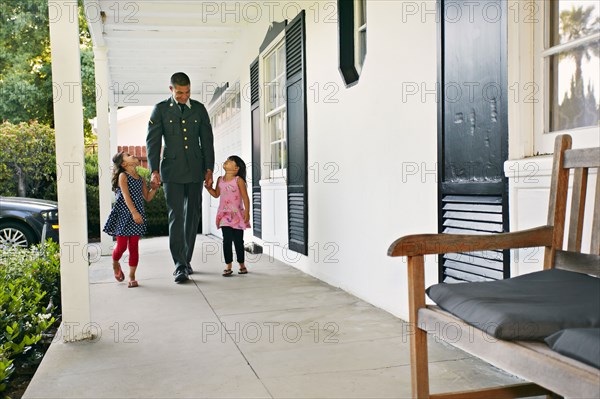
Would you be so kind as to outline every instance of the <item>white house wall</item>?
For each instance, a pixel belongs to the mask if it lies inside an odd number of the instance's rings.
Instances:
[[[368,43],[366,61],[358,84],[350,88],[345,87],[338,69],[338,32],[336,2],[298,2],[306,11],[306,28],[308,164],[308,195],[309,255],[303,256],[277,248],[264,248],[278,258],[332,285],[337,286],[401,317],[407,318],[406,285],[406,265],[401,259],[387,257],[387,249],[394,240],[402,235],[437,231],[437,189],[436,180],[437,136],[437,106],[434,94],[437,77],[436,38],[435,17],[408,16],[400,23],[407,2],[397,1],[367,1]],[[242,91],[242,122],[241,155],[248,163],[251,159],[251,143],[249,89],[249,66],[256,57],[270,21],[262,20],[244,30],[244,37],[218,74],[220,82],[240,80]],[[429,262],[427,278],[431,282],[436,282],[437,270],[435,262]],[[296,15],[295,6],[288,6],[285,17],[290,21]],[[415,95],[403,95],[407,87],[420,89]],[[247,231],[245,241],[261,241],[252,237],[251,231]],[[422,98],[422,88],[432,91]],[[281,2],[278,10],[283,11],[287,2]],[[278,15],[273,20],[281,21],[284,16]]]
[[[215,158],[216,162],[214,170],[216,177],[223,174],[222,164],[230,155],[240,155],[242,151],[241,147],[240,114],[236,113],[224,123],[216,127],[213,126]],[[222,235],[220,229],[217,229],[215,222],[219,204],[219,199],[212,198],[206,191],[202,201],[208,201],[209,207],[209,212],[208,217],[203,219],[203,232],[209,232],[214,235],[221,237]]]
[[[138,146],[145,146],[148,125],[148,121],[153,107],[147,106],[130,106],[119,110],[118,145],[121,146],[129,146],[133,145]],[[168,86],[165,86],[165,98],[169,97]],[[120,117],[122,113],[124,117]]]

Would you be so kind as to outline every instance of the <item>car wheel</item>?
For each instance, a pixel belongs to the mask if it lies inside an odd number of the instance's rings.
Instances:
[[[11,222],[7,222],[0,224],[0,249],[18,246],[19,247],[27,247],[34,243],[35,243],[35,237],[29,228],[19,223]]]

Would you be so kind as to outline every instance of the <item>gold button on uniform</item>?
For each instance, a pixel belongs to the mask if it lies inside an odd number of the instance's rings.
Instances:
[[[181,122],[184,124],[187,122],[184,120]]]
[[[186,132],[188,130],[184,128],[183,131]]]
[[[187,141],[188,138],[187,137],[183,137],[185,138],[183,139]]]
[[[188,146],[186,144],[185,149],[188,149]]]
[[[171,123],[172,123],[172,120],[168,121]]]

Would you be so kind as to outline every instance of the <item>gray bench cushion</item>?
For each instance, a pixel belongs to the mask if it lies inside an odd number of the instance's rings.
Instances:
[[[600,328],[600,279],[583,274],[561,270],[552,269],[532,273],[500,281],[453,284],[437,284],[427,288],[427,294],[438,306],[496,338],[511,340],[540,340],[560,330],[568,328]]]
[[[551,349],[559,353],[600,369],[600,328],[575,328],[558,331],[545,339],[546,342]]]

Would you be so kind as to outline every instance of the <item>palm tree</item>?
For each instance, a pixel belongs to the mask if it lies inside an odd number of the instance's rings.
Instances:
[[[560,54],[559,59],[570,58],[574,60],[576,68],[574,78],[571,82],[570,93],[570,99],[565,94],[565,98],[560,106],[561,110],[559,112],[560,118],[564,123],[559,123],[561,128],[568,128],[589,125],[589,119],[594,120],[593,124],[597,124],[598,116],[594,106],[593,115],[587,115],[590,107],[586,106],[590,99],[593,98],[593,92],[589,91],[586,100],[585,89],[585,84],[582,72],[582,63],[584,59],[588,61],[593,57],[599,57],[599,46],[593,44],[591,45],[582,45],[566,52]],[[595,5],[585,7],[581,6],[576,7],[572,6],[570,10],[564,10],[559,15],[561,43],[569,42],[584,37],[588,36],[600,30],[600,17],[596,17],[593,21],[590,21],[592,13],[595,9]],[[588,90],[592,89],[588,83]]]
[[[569,42],[589,35],[600,30],[600,17],[597,17],[591,24],[590,21],[591,14],[596,7],[593,5],[588,7],[584,10],[582,5],[578,7],[572,6],[571,10],[565,10],[560,13],[560,28],[561,42]],[[576,81],[582,80],[581,68],[581,64],[584,57],[588,62],[592,55],[598,56],[599,52],[598,46],[591,46],[588,47],[584,46],[578,47],[569,52],[563,54],[573,58],[576,65]]]

